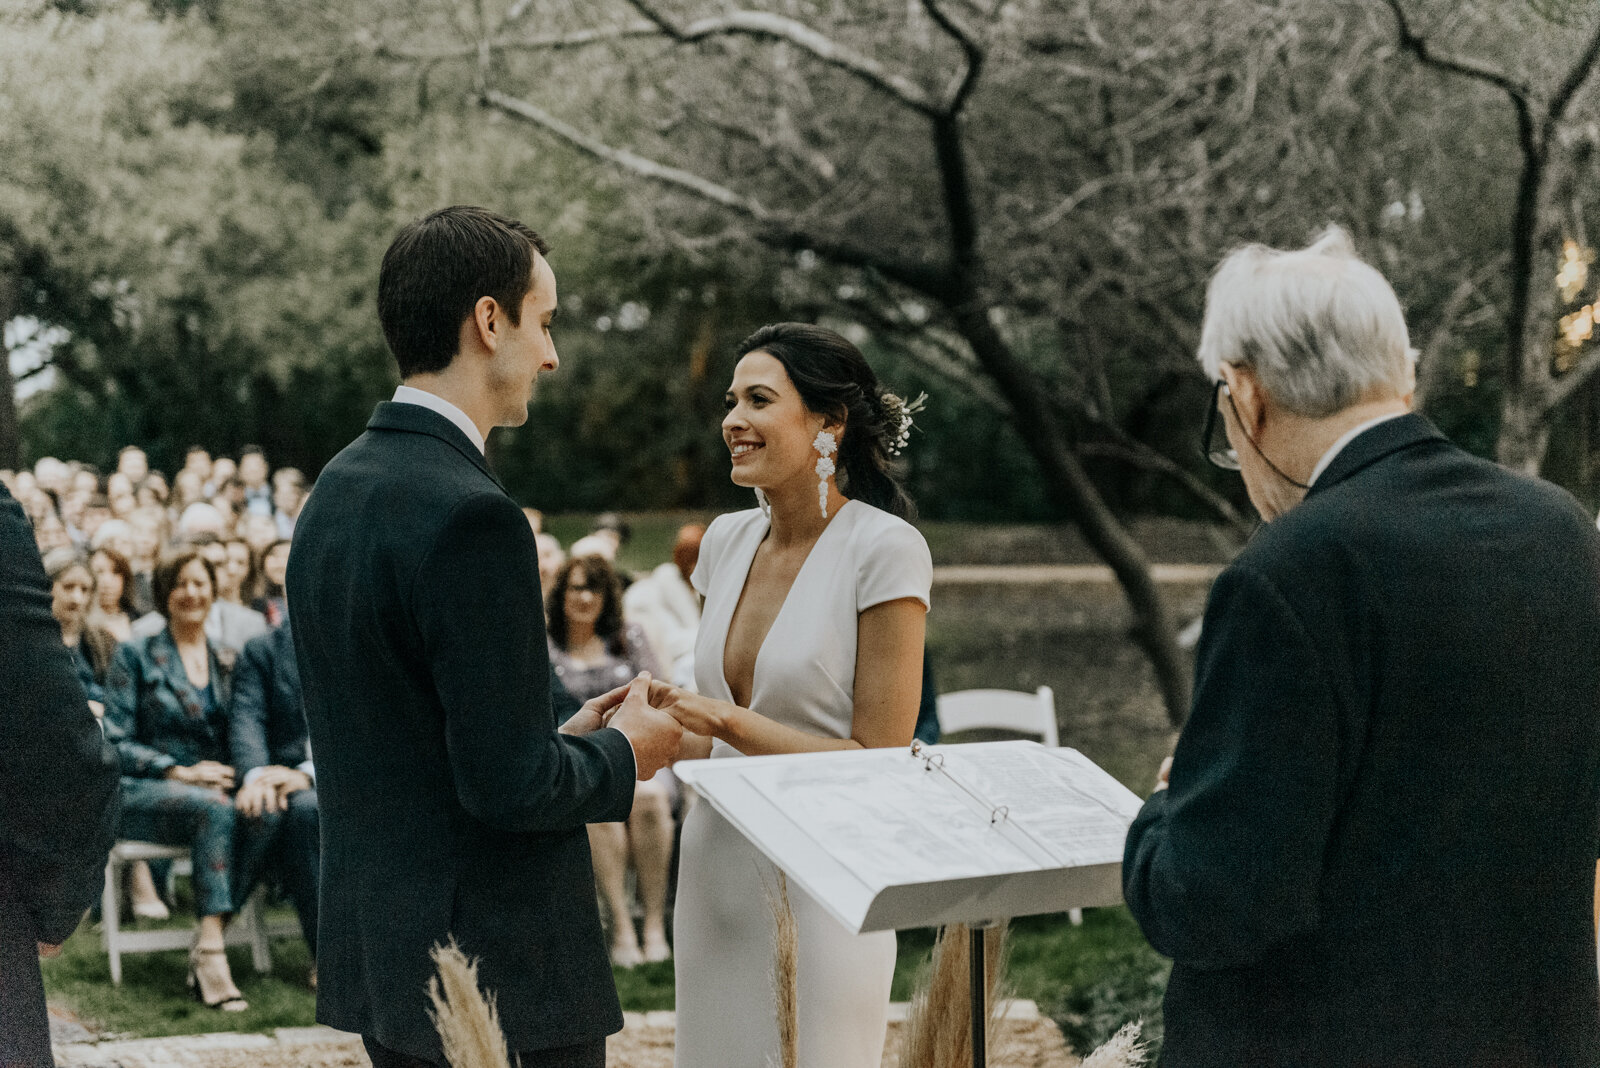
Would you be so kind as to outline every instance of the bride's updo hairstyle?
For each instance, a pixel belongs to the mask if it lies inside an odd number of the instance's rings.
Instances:
[[[809,324],[789,322],[765,326],[740,342],[736,355],[740,358],[758,350],[769,354],[782,364],[808,411],[844,422],[843,438],[839,445],[836,479],[841,493],[905,519],[913,519],[916,509],[898,479],[891,451],[900,435],[903,401],[883,388],[861,352],[849,340],[832,330]]]

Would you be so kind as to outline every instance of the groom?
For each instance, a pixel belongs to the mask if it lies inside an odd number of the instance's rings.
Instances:
[[[675,755],[681,728],[646,702],[647,679],[595,700],[559,728],[553,710],[535,542],[527,521],[484,461],[484,440],[492,427],[522,425],[537,375],[559,366],[548,328],[556,310],[556,287],[542,238],[520,223],[477,208],[452,206],[402,228],[383,259],[378,292],[379,318],[405,384],[375,410],[365,433],[327,465],[298,522],[286,581],[320,795],[322,838],[318,1021],[361,1034],[375,1068],[445,1064],[428,1012],[429,949],[452,938],[482,963],[480,982],[495,993],[509,1048],[526,1068],[603,1067],[606,1037],[623,1026],[597,910],[585,824],[626,820],[637,779],[648,779]]]

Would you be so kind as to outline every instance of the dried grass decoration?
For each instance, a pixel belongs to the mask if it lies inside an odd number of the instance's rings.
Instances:
[[[970,1068],[972,1061],[970,987],[970,929],[959,924],[943,928],[934,949],[931,965],[926,970],[911,1003],[899,1068]],[[984,930],[985,987],[987,991],[988,1024],[985,1030],[987,1052],[992,1052],[995,1034],[1003,1014],[1001,988],[1008,955],[1007,927],[1001,925]]]
[[[1140,1068],[1146,1063],[1147,1047],[1140,1039],[1142,1024],[1138,1022],[1130,1022],[1119,1029],[1115,1035],[1081,1062],[1079,1068]]]
[[[776,1007],[776,1017],[779,1040],[779,1057],[777,1063],[768,1068],[799,1068],[797,1007],[798,987],[798,931],[788,892],[786,874],[780,869],[777,873],[777,889],[767,888],[768,902],[774,916],[774,953],[772,978]]]
[[[452,938],[448,946],[435,945],[429,954],[440,972],[428,982],[428,995],[433,1007],[430,1016],[440,1036],[445,1057],[450,1068],[511,1068],[506,1040],[498,1018],[493,994],[484,995],[479,986],[477,961],[468,959]]]

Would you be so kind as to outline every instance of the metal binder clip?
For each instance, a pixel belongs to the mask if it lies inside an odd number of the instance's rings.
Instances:
[[[1009,810],[1008,806],[1000,805],[991,810],[991,826],[1007,820],[1009,815]]]
[[[914,739],[910,748],[911,755],[918,757],[922,756],[925,745],[921,739]]]

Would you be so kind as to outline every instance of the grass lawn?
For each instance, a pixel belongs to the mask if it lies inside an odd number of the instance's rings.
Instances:
[[[1027,690],[1048,684],[1055,693],[1062,743],[1080,750],[1142,796],[1173,741],[1148,664],[1127,637],[1128,613],[1118,588],[1109,583],[1047,586],[940,586],[929,623],[929,651],[940,690],[992,687]],[[98,935],[85,924],[68,944],[62,958],[44,965],[51,1002],[71,1008],[93,1027],[140,1036],[223,1030],[259,1030],[312,1023],[314,999],[305,982],[309,962],[298,938],[274,944],[272,974],[255,976],[246,949],[229,951],[233,972],[252,1009],[228,1017],[205,1009],[185,996],[183,953],[125,956],[123,986],[112,988]],[[1089,1051],[1130,1019],[1146,1020],[1146,1037],[1160,1042],[1160,1004],[1168,968],[1148,946],[1124,908],[1089,910],[1083,927],[1072,928],[1064,915],[1024,918],[1012,923],[1010,982],[1015,996],[1032,999],[1059,1023],[1074,1049]],[[1087,562],[1056,532],[1040,527],[966,527],[956,524],[924,524],[937,563]],[[665,559],[679,524],[708,517],[684,513],[631,518],[635,536],[623,555],[623,566],[642,572]],[[624,1008],[642,1012],[673,1007],[672,966],[663,963],[615,973]],[[1155,560],[1206,560],[1207,536],[1186,527],[1168,531],[1157,523],[1146,545]],[[893,997],[906,1000],[932,948],[932,931],[903,931]],[[1195,584],[1165,588],[1178,618],[1185,621],[1200,612],[1207,588]],[[588,530],[588,516],[553,516],[547,525],[566,545]]]
[[[123,985],[113,987],[98,933],[86,922],[67,944],[61,957],[44,965],[49,1001],[70,1008],[89,1025],[104,1032],[143,1037],[219,1031],[265,1031],[279,1027],[305,1026],[314,1022],[314,993],[305,985],[309,961],[304,944],[297,938],[274,941],[272,972],[257,976],[244,946],[229,950],[230,967],[251,1008],[245,1013],[224,1014],[203,1008],[185,992],[186,958],[182,951],[123,956]],[[1010,943],[1009,987],[1014,996],[1032,999],[1061,1025],[1076,1050],[1092,1050],[1130,1019],[1145,1019],[1147,1037],[1156,1038],[1167,964],[1149,949],[1124,908],[1088,910],[1083,927],[1073,928],[1064,915],[1029,917],[1013,922]],[[614,972],[623,1007],[632,1011],[673,1009],[673,970],[670,962]],[[933,930],[901,931],[893,999],[908,1000],[933,948]]]

